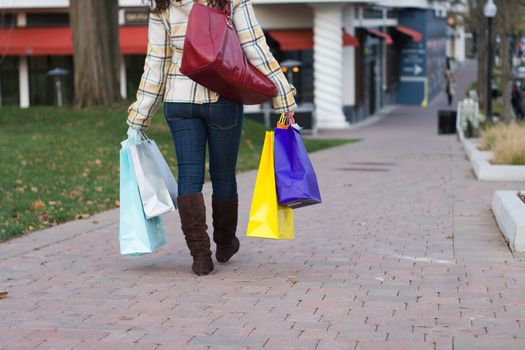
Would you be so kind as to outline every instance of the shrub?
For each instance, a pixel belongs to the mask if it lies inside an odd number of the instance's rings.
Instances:
[[[492,151],[497,142],[499,138],[504,136],[508,125],[502,124],[497,124],[492,126],[484,128],[481,133],[479,148],[486,151]]]
[[[512,124],[499,124],[484,131],[481,137],[481,141],[480,148],[486,150],[491,150],[494,154],[494,158],[492,162],[496,164],[525,165],[525,124],[520,124],[514,123]]]

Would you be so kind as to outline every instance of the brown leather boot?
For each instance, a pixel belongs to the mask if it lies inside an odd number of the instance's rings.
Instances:
[[[207,232],[206,215],[206,210],[202,193],[195,193],[186,196],[178,197],[177,201],[179,213],[181,220],[181,227],[184,234],[186,242],[194,261],[192,267],[194,273],[200,276],[209,274],[214,268],[213,262],[211,258],[210,239]]]
[[[213,241],[217,244],[216,257],[217,261],[224,263],[228,261],[239,249],[240,243],[236,235],[238,215],[238,195],[232,199],[226,202],[219,202],[213,199],[212,200],[212,207],[213,211],[212,215],[213,219]]]

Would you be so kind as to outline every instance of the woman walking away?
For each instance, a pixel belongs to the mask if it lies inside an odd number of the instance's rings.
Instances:
[[[221,8],[230,5],[232,10],[232,21],[247,60],[273,82],[278,90],[272,101],[276,113],[293,112],[297,106],[294,99],[295,90],[287,81],[278,63],[270,52],[262,30],[255,16],[251,0],[150,0],[148,47],[144,70],[135,101],[129,108],[127,122],[134,129],[146,130],[162,100],[164,103],[164,115],[173,136],[178,165],[178,184],[179,196],[177,200],[183,233],[193,259],[192,269],[196,275],[207,275],[214,267],[206,222],[206,211],[202,191],[205,175],[206,144],[209,154],[209,168],[213,191],[212,200],[213,239],[216,244],[216,259],[220,262],[227,262],[239,249],[239,241],[236,235],[238,212],[238,198],[236,178],[236,166],[243,121],[243,105],[227,99],[195,82],[180,72],[184,43],[189,15],[194,3]]]
[[[453,97],[455,92],[455,81],[454,76],[452,72],[450,58],[447,57],[446,61],[445,82],[445,91],[447,95],[448,106],[451,106],[453,101]]]

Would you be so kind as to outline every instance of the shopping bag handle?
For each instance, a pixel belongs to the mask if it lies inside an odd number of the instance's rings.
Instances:
[[[285,112],[287,113],[282,113],[278,122],[277,123],[277,128],[282,129],[288,129],[288,127],[294,124],[295,124],[294,113],[292,112]]]
[[[128,144],[137,144],[143,141],[147,141],[150,140],[147,135],[143,131],[129,127],[127,132],[128,138]]]

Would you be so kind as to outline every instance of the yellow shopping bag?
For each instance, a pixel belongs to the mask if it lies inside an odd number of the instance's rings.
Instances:
[[[293,210],[289,208],[278,205],[274,168],[274,132],[267,131],[265,137],[260,163],[257,175],[247,232],[248,237],[266,238],[271,239],[290,240],[294,238],[294,225]]]

